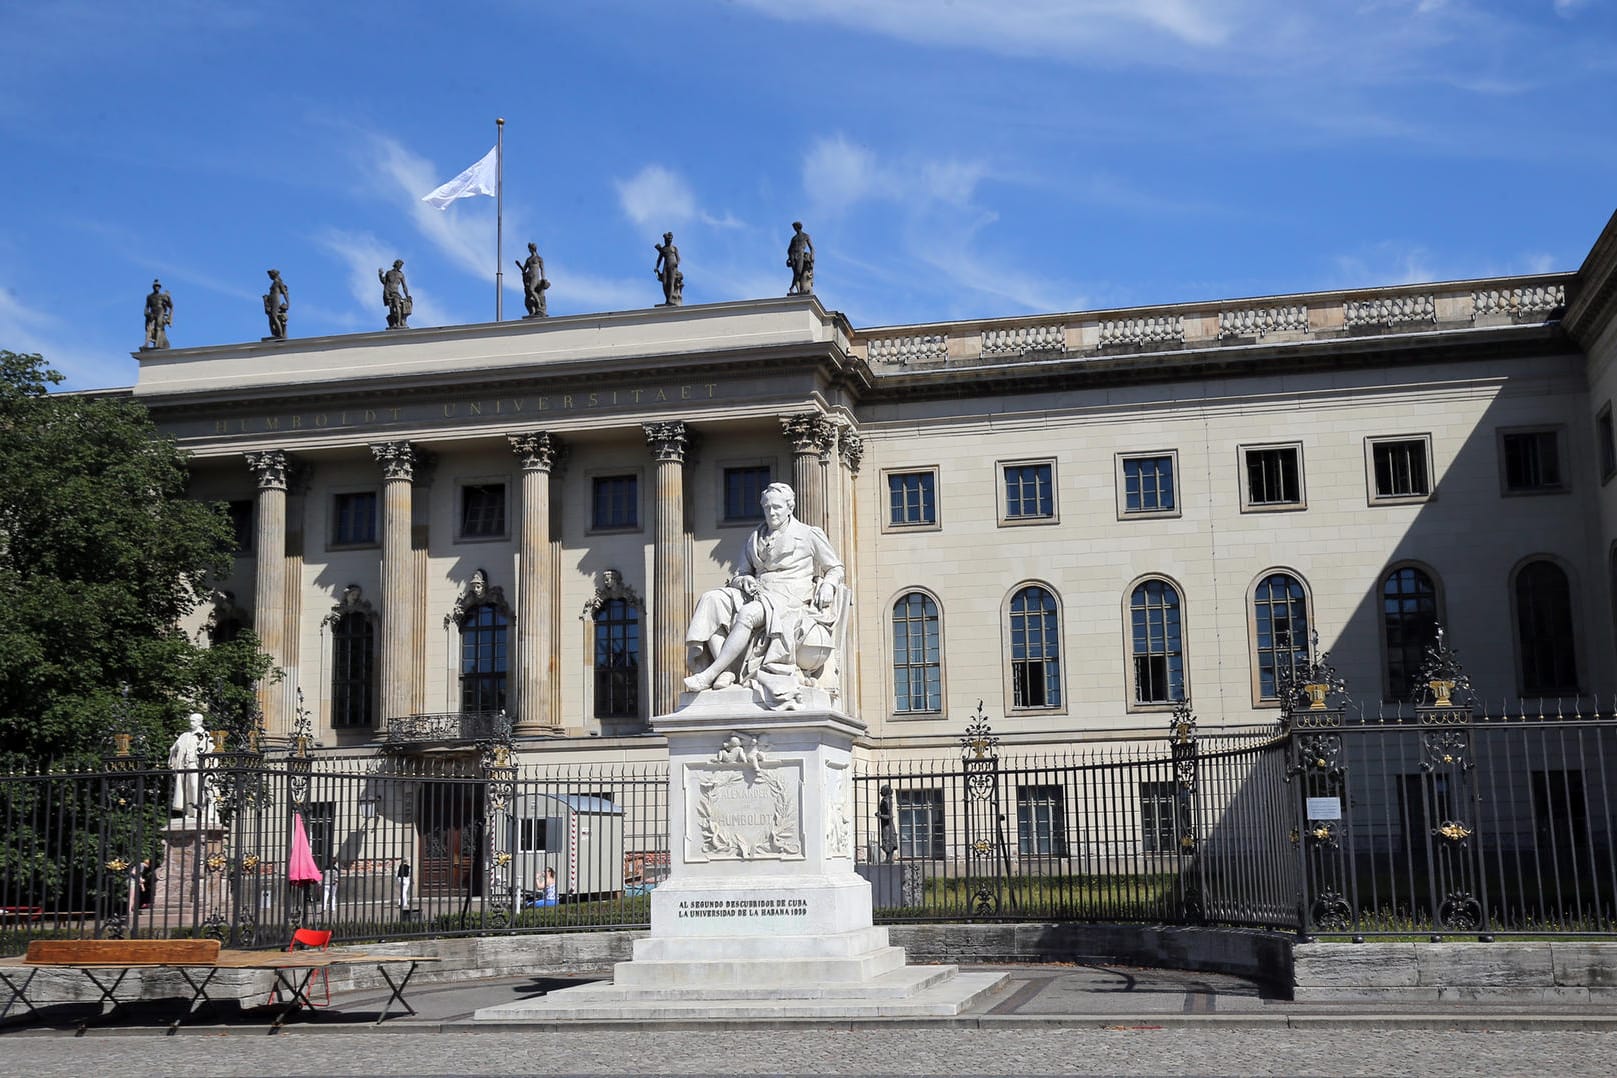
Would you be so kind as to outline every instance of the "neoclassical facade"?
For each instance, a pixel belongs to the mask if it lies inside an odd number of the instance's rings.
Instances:
[[[1611,403],[1617,389],[1617,218],[1578,272],[915,326],[857,328],[810,296],[141,353],[136,396],[192,456],[194,496],[229,503],[239,526],[236,571],[191,628],[200,634],[250,624],[287,674],[262,694],[270,734],[288,731],[300,688],[323,747],[367,752],[387,742],[452,743],[503,709],[525,755],[643,752],[649,716],[678,706],[693,598],[728,577],[769,482],[792,484],[799,518],[823,528],[845,561],[853,604],[841,664],[844,705],[870,725],[870,751],[919,751],[953,742],[980,700],[1009,744],[1045,747],[1163,727],[1175,702],[1188,698],[1203,725],[1236,725],[1274,718],[1277,683],[1318,637],[1366,713],[1397,708],[1415,690],[1422,649],[1442,622],[1491,709],[1615,694],[1617,507]]]

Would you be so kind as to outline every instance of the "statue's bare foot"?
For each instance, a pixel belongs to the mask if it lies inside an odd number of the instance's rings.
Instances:
[[[726,670],[719,674],[713,683],[713,688],[718,689],[728,688],[736,683],[737,679],[733,671]]]
[[[708,690],[711,686],[712,682],[703,672],[684,678],[684,685],[686,690],[693,693]]]

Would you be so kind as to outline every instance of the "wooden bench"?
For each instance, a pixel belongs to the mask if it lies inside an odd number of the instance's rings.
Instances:
[[[411,1014],[416,1013],[403,994],[419,963],[439,960],[433,956],[372,954],[336,951],[262,951],[226,950],[214,939],[151,939],[117,940],[32,940],[25,955],[0,959],[0,979],[12,994],[0,1012],[2,1021],[19,1001],[35,1018],[40,1015],[27,993],[35,976],[43,969],[77,970],[100,991],[100,1004],[118,1008],[117,991],[131,970],[157,968],[176,970],[193,991],[186,1013],[172,1023],[172,1028],[206,1004],[212,1004],[207,991],[219,970],[266,970],[274,973],[277,991],[285,987],[290,999],[275,1016],[274,1026],[279,1027],[291,1012],[313,1005],[306,994],[309,981],[315,971],[343,964],[375,964],[392,993],[375,1022],[380,1025],[395,1002]],[[405,962],[410,967],[396,984],[385,966]]]

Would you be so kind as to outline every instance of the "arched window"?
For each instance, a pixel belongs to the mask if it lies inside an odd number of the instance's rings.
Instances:
[[[1253,607],[1256,670],[1258,699],[1264,701],[1278,700],[1282,679],[1291,677],[1298,667],[1306,665],[1309,659],[1309,632],[1306,594],[1300,580],[1286,573],[1274,573],[1263,578],[1254,590]]]
[[[594,705],[596,717],[611,718],[636,717],[638,713],[640,618],[638,608],[626,598],[606,598],[600,605],[595,616],[594,640],[595,688]]]
[[[1059,622],[1056,598],[1042,586],[1027,586],[1016,592],[1010,603],[1010,658],[1013,708],[1055,708],[1061,705]]]
[[[1525,565],[1518,572],[1515,583],[1517,641],[1521,660],[1522,692],[1526,697],[1578,692],[1570,587],[1565,572],[1552,561],[1540,560]]]
[[[508,652],[509,620],[504,611],[492,603],[479,603],[466,610],[461,620],[461,709],[463,713],[496,712],[507,707]]]
[[[1382,587],[1382,621],[1385,643],[1387,700],[1408,701],[1419,686],[1418,678],[1428,647],[1435,643],[1438,616],[1436,588],[1430,576],[1418,567],[1406,566],[1394,570],[1384,579]]]
[[[938,607],[931,597],[921,592],[912,592],[902,596],[892,609],[894,709],[897,713],[941,712],[941,669]]]
[[[1178,590],[1166,580],[1152,579],[1140,583],[1131,593],[1130,608],[1133,701],[1137,704],[1170,704],[1185,698],[1183,659],[1181,607]]]
[[[333,658],[331,692],[332,702],[332,725],[336,728],[369,727],[374,723],[376,703],[375,660],[375,630],[373,620],[362,613],[353,612],[337,616],[332,623]]]

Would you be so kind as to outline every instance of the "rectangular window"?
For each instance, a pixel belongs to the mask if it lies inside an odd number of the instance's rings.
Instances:
[[[1024,856],[1067,857],[1063,789],[1055,784],[1017,787],[1017,810],[1018,852]]]
[[[1254,510],[1303,507],[1301,445],[1242,448],[1245,475],[1243,489],[1243,510]]]
[[[910,527],[934,525],[937,521],[935,498],[936,472],[929,470],[912,472],[895,472],[887,474],[889,502],[888,522],[891,527]]]
[[[1588,804],[1585,796],[1583,773],[1578,770],[1532,770],[1531,775],[1534,810],[1535,835],[1541,855],[1554,851],[1563,858],[1572,851],[1586,849],[1588,840]]]
[[[1168,853],[1174,851],[1175,809],[1176,790],[1174,781],[1142,781],[1139,786],[1142,851],[1149,853]]]
[[[899,845],[898,856],[902,858],[942,860],[945,855],[945,832],[942,790],[936,788],[896,790],[896,810]]]
[[[461,488],[461,500],[460,535],[462,539],[503,538],[506,534],[506,488],[504,483],[468,484]]]
[[[1003,494],[1002,523],[1036,522],[1053,521],[1056,517],[1054,471],[1053,461],[1009,463],[1001,465]]]
[[[1596,420],[1600,473],[1603,482],[1610,479],[1617,471],[1617,435],[1614,435],[1611,403],[1607,402],[1597,414]]]
[[[594,477],[592,481],[592,530],[638,529],[638,476],[628,475]]]
[[[332,526],[332,546],[374,545],[377,541],[377,493],[372,491],[335,494],[333,501]]]
[[[1500,449],[1505,493],[1512,494],[1558,492],[1566,489],[1561,465],[1560,436],[1556,429],[1522,431],[1505,431],[1500,433]]]
[[[331,864],[336,848],[334,840],[336,819],[336,803],[328,802],[308,802],[304,815],[311,854],[321,871]]]
[[[1121,516],[1178,514],[1174,483],[1175,461],[1173,454],[1122,457],[1120,461],[1121,475]]]
[[[760,502],[763,490],[771,483],[771,469],[768,465],[725,468],[723,472],[723,519],[727,522],[742,522],[763,520],[763,515]]]
[[[552,832],[563,837],[566,833],[559,818],[525,818],[520,821],[519,852],[545,852],[550,848],[548,841]]]
[[[233,532],[235,543],[235,553],[240,555],[252,552],[255,527],[254,510],[254,500],[235,500],[227,503],[227,509]]]
[[[1410,437],[1367,439],[1372,497],[1371,502],[1404,502],[1421,501],[1430,497],[1432,489],[1429,435]]]

